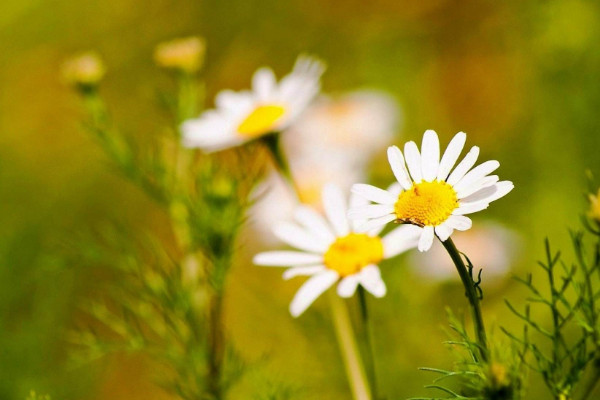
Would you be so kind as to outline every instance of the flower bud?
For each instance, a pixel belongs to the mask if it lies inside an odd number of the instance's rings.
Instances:
[[[97,86],[105,74],[105,68],[101,59],[97,53],[93,52],[87,52],[75,56],[65,61],[62,67],[62,75],[65,82],[80,89],[88,89]]]
[[[194,73],[198,71],[203,63],[205,51],[205,44],[204,40],[198,37],[188,37],[161,43],[155,47],[154,58],[157,65],[163,68],[177,70],[189,73]]]

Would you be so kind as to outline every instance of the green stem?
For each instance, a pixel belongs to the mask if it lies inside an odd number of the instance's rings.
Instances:
[[[360,309],[361,320],[365,345],[364,353],[366,357],[366,363],[368,371],[368,375],[374,399],[378,399],[377,390],[376,368],[375,364],[374,349],[371,329],[371,325],[369,322],[369,317],[367,300],[365,290],[360,284],[357,290]]]
[[[600,380],[600,358],[598,357],[593,360],[591,365],[592,369],[587,375],[585,379],[582,383],[578,391],[578,395],[573,397],[578,400],[587,400],[592,394],[597,385]]]
[[[262,143],[264,144],[271,154],[273,161],[277,169],[281,174],[290,184],[296,193],[299,200],[302,200],[301,192],[294,179],[287,159],[281,148],[280,141],[280,134],[275,132],[266,135],[261,138]]]
[[[480,349],[481,359],[484,361],[488,361],[488,351],[487,339],[481,311],[479,297],[474,285],[472,278],[467,269],[460,253],[451,239],[449,238],[444,242],[442,243],[455,265],[462,282],[465,288],[465,294],[468,299],[470,306],[478,345]]]
[[[331,311],[337,339],[340,349],[349,381],[354,400],[369,400],[373,399],[358,348],[347,308],[342,299],[336,294],[334,290],[328,290]]]
[[[222,398],[222,388],[221,381],[222,369],[225,352],[225,339],[223,323],[223,293],[219,290],[213,291],[209,300],[208,320],[207,355],[208,361],[207,384],[209,393],[212,399],[219,400]]]

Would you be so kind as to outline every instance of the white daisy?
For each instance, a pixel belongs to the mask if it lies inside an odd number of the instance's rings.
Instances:
[[[474,168],[480,149],[474,145],[457,167],[453,168],[461,153],[466,140],[466,133],[460,132],[454,136],[440,160],[440,149],[438,135],[432,130],[427,130],[424,135],[420,153],[416,144],[411,141],[404,146],[404,154],[395,146],[388,147],[388,159],[393,172],[398,182],[391,190],[384,190],[367,184],[357,184],[353,186],[352,191],[375,203],[370,205],[352,208],[349,213],[350,218],[365,219],[369,220],[363,229],[387,224],[392,221],[417,225],[422,231],[418,246],[419,251],[425,251],[431,248],[435,234],[442,241],[446,241],[454,230],[467,231],[472,225],[472,220],[465,215],[486,209],[492,201],[499,199],[511,191],[515,185],[509,181],[499,181],[498,175],[489,175],[499,167],[499,162],[494,160],[485,162]]]
[[[359,228],[366,221],[348,221],[346,200],[340,188],[332,183],[324,186],[322,198],[326,219],[313,209],[306,206],[300,206],[296,211],[294,216],[298,224],[288,223],[278,225],[274,232],[285,242],[302,251],[273,251],[257,254],[254,258],[254,264],[265,266],[290,266],[283,274],[284,280],[297,276],[311,276],[298,291],[290,305],[290,312],[295,318],[301,314],[324,292],[337,282],[337,293],[342,297],[352,297],[359,283],[377,298],[385,295],[386,288],[377,265],[380,261],[397,255],[409,249],[416,247],[420,233],[418,227],[405,225],[394,230],[381,239],[378,235],[382,226],[368,231]],[[351,196],[350,201],[352,206],[366,203],[360,196]]]
[[[293,71],[278,82],[272,70],[268,68],[262,68],[256,71],[252,79],[252,90],[236,92],[229,90],[221,91],[215,98],[216,109],[206,111],[198,118],[187,121],[182,124],[183,144],[187,147],[198,147],[210,152],[236,146],[268,134],[285,130],[307,107],[320,90],[320,77],[325,69],[323,63],[310,57],[299,57],[295,64]]]

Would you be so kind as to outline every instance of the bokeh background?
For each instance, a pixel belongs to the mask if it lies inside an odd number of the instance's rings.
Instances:
[[[23,399],[31,389],[51,394],[55,400],[84,399],[169,399],[153,382],[155,369],[140,355],[121,354],[74,368],[68,361],[69,346],[65,337],[78,315],[78,306],[94,280],[84,268],[55,268],[47,248],[57,239],[66,240],[76,231],[111,220],[161,234],[165,240],[172,240],[165,215],[136,188],[113,172],[101,151],[80,126],[81,111],[76,96],[60,81],[60,63],[74,52],[92,49],[103,55],[109,72],[101,88],[113,115],[123,129],[139,135],[158,131],[166,118],[156,108],[156,89],[168,84],[168,78],[152,62],[153,47],[160,41],[195,34],[205,38],[208,46],[204,71],[209,101],[220,88],[245,88],[255,68],[270,64],[279,75],[288,71],[298,53],[309,52],[319,56],[329,64],[323,79],[325,92],[336,93],[360,87],[387,90],[401,106],[403,122],[397,131],[397,143],[420,139],[425,129],[436,129],[445,144],[456,131],[467,131],[470,143],[482,147],[482,159],[501,160],[500,178],[514,181],[516,190],[474,220],[492,219],[517,233],[518,251],[507,274],[526,274],[543,254],[543,238],[549,237],[555,247],[568,248],[568,227],[577,227],[580,214],[586,211],[586,169],[600,174],[600,78],[600,4],[585,0],[505,1],[292,0],[121,1],[3,0],[0,5],[0,284],[0,400]],[[255,267],[242,257],[230,276],[226,305],[228,333],[247,360],[259,360],[270,381],[283,382],[299,390],[296,398],[348,399],[349,392],[325,305],[319,302],[297,321],[288,316],[287,305],[301,281],[282,282],[278,271]],[[411,258],[405,257],[383,269],[390,293],[374,307],[376,351],[381,388],[394,399],[420,395],[433,377],[416,369],[421,366],[449,366],[449,355],[443,345],[446,303],[457,310],[466,305],[459,285],[452,280],[441,281],[410,269]],[[484,310],[489,326],[519,327],[503,304],[503,299],[523,300],[522,290],[505,276],[484,280]],[[231,392],[232,399],[253,399],[256,377],[250,372]],[[373,174],[386,170],[384,147],[372,163]],[[545,391],[535,383],[530,398],[543,398]]]

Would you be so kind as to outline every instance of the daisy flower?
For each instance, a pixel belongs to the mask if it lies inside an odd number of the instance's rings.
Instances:
[[[397,255],[409,249],[416,247],[420,233],[418,227],[405,225],[394,230],[381,239],[378,235],[383,227],[379,227],[366,231],[359,228],[365,221],[356,220],[352,221],[348,220],[346,199],[338,186],[331,184],[324,186],[322,198],[324,211],[327,218],[323,218],[318,212],[307,206],[299,206],[294,216],[298,224],[286,223],[276,227],[275,232],[282,240],[301,251],[270,251],[257,254],[254,258],[254,264],[265,266],[286,266],[290,268],[284,272],[283,278],[288,279],[298,276],[311,276],[298,291],[290,305],[290,312],[295,318],[301,314],[323,293],[337,282],[337,293],[342,297],[351,297],[359,284],[376,297],[385,296],[386,289],[377,264],[383,260]],[[352,207],[366,201],[358,196],[351,196],[350,201]]]
[[[388,160],[398,183],[389,190],[384,190],[367,184],[357,184],[353,186],[352,191],[375,203],[351,209],[349,213],[350,218],[365,219],[370,220],[363,229],[387,224],[392,221],[416,225],[422,230],[418,246],[419,251],[430,250],[435,234],[442,241],[446,241],[455,230],[463,231],[471,228],[473,222],[465,215],[486,209],[491,202],[504,196],[514,188],[513,182],[499,180],[498,175],[489,175],[499,167],[499,162],[494,160],[484,162],[473,169],[479,154],[479,148],[474,146],[457,166],[453,169],[463,149],[466,139],[466,133],[460,132],[455,135],[440,160],[440,149],[438,135],[432,130],[427,130],[423,136],[421,152],[413,141],[406,143],[403,154],[397,146],[388,147]]]
[[[278,82],[271,68],[262,68],[256,71],[252,79],[252,90],[236,92],[229,90],[221,91],[215,98],[216,109],[206,111],[198,118],[185,121],[182,126],[183,144],[187,147],[201,148],[207,151],[214,151],[236,146],[261,137],[267,134],[285,130],[307,107],[320,90],[320,77],[325,69],[323,63],[310,57],[298,57],[292,72]]]

